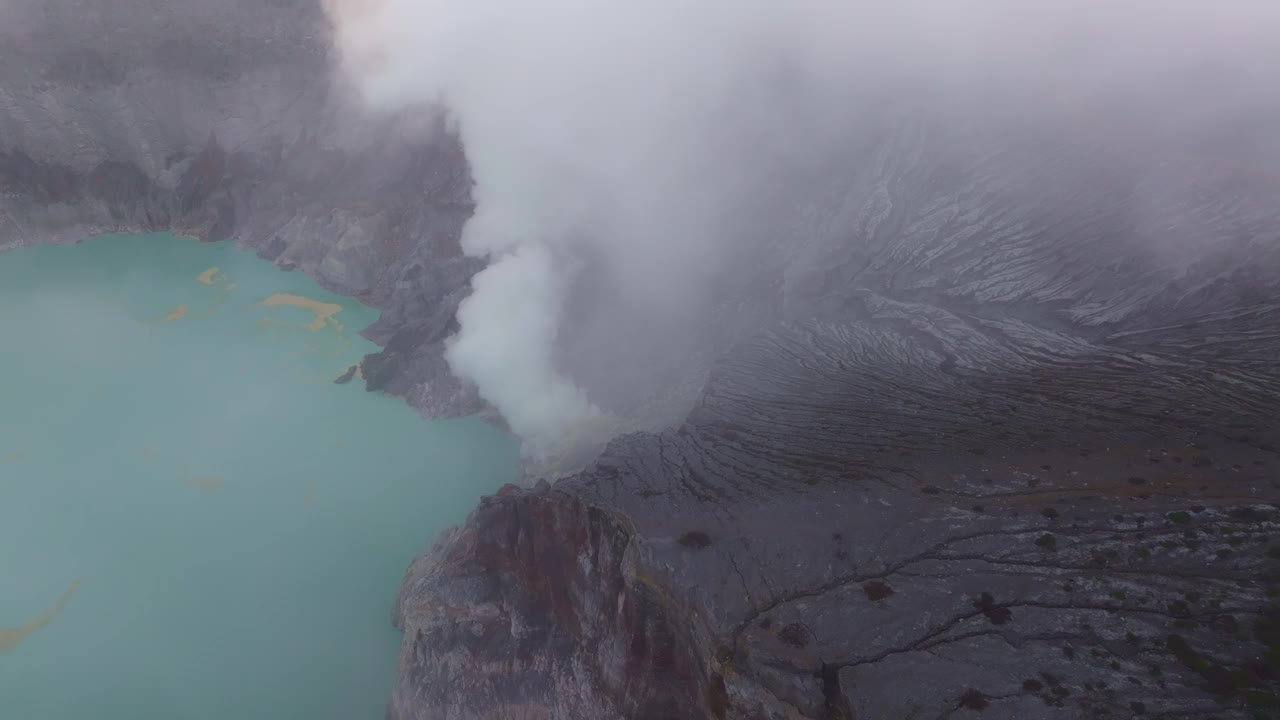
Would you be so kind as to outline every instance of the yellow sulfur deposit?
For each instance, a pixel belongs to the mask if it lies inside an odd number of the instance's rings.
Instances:
[[[195,477],[188,474],[183,477],[187,483],[200,489],[203,494],[208,495],[221,488],[223,484],[223,480],[220,476]]]
[[[292,294],[276,294],[266,299],[262,304],[271,307],[297,307],[311,311],[315,316],[314,320],[305,327],[314,332],[324,329],[327,325],[332,325],[336,330],[341,331],[342,327],[333,317],[342,310],[342,306],[332,303],[325,303],[301,296]]]
[[[228,277],[216,266],[208,269],[201,273],[196,277],[197,281],[204,285],[209,286],[225,282]]]
[[[52,607],[36,618],[18,628],[0,628],[0,652],[12,651],[31,634],[49,625],[53,620],[64,608],[78,588],[78,583],[73,583],[55,603]]]

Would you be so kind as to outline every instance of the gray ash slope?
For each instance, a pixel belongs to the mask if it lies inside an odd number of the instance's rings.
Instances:
[[[501,708],[520,708],[514,717],[761,718],[1245,718],[1274,716],[1278,675],[1277,427],[1276,218],[1266,195],[1208,189],[1169,206],[1158,229],[1134,203],[1152,196],[1085,163],[1074,184],[1066,162],[1033,178],[983,170],[937,182],[921,145],[886,144],[867,165],[882,172],[834,200],[857,242],[811,247],[787,271],[782,300],[794,316],[722,357],[689,419],[676,430],[617,439],[591,469],[565,482],[488,499],[464,527],[418,561],[406,579],[397,616],[408,633],[393,717],[501,717]],[[1148,232],[1174,233],[1189,226],[1222,240],[1214,252],[1150,262]],[[1039,184],[1049,193],[1032,206],[1013,188]],[[1180,177],[1203,182],[1208,168],[1190,164]],[[984,188],[984,175],[1012,183]]]
[[[872,140],[854,140],[826,185],[807,199],[806,223],[772,249],[770,326],[720,356],[691,414],[675,430],[617,438],[589,470],[553,486],[503,492],[417,562],[405,580],[396,617],[408,634],[391,715],[398,718],[935,718],[1245,718],[1274,716],[1280,669],[1277,652],[1277,410],[1280,406],[1277,177],[1262,159],[1275,147],[1275,131],[1238,125],[1217,135],[1154,137],[1138,129],[1042,128],[1017,136],[894,114]]]
[[[1137,111],[1011,131],[994,108],[942,123],[921,107],[887,106],[789,202],[803,209],[766,234],[718,285],[699,334],[666,398],[645,378],[608,400],[639,415],[688,417],[664,431],[617,437],[586,471],[550,486],[504,490],[412,566],[395,610],[406,635],[392,718],[1243,718],[1275,714],[1280,668],[1277,452],[1280,447],[1280,184],[1275,110],[1261,102],[1245,121],[1206,129],[1157,127]],[[370,335],[387,349],[365,363],[370,386],[399,394],[431,415],[475,411],[482,403],[449,374],[440,352],[477,262],[460,256],[457,237],[472,209],[465,157],[455,140],[411,119],[358,121],[329,81],[330,53],[322,14],[313,2],[166,3],[126,0],[94,4],[24,0],[0,8],[0,248],[108,232],[170,229],[208,239],[230,238],[384,309]],[[593,347],[589,321],[563,338],[568,366]],[[619,378],[588,378],[603,393]]]

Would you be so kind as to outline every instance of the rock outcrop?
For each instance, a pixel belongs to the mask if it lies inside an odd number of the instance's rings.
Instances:
[[[1082,116],[1014,132],[991,107],[941,122],[916,105],[886,105],[798,192],[802,221],[737,257],[685,356],[662,370],[673,378],[640,418],[683,417],[660,431],[618,436],[586,470],[556,483],[501,491],[412,565],[395,608],[406,637],[389,715],[397,720],[684,718],[1275,718],[1280,701],[1280,428],[1280,181],[1273,107],[1232,125],[1151,132],[1140,113],[1109,109],[1105,131]],[[330,79],[327,32],[317,3],[301,0],[213,3],[113,0],[90,7],[70,0],[12,0],[0,8],[0,249],[108,232],[172,230],[212,240],[228,238],[384,309],[369,336],[386,347],[361,366],[368,387],[401,395],[428,414],[472,413],[483,403],[450,375],[440,352],[478,261],[462,257],[457,241],[472,207],[464,150],[441,128],[404,118],[357,120]],[[568,363],[593,345],[586,325],[563,338]],[[650,396],[644,388],[618,393],[627,402]]]

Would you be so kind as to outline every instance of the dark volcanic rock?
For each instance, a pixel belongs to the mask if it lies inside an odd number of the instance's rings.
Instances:
[[[704,637],[693,632],[663,589],[636,572],[640,570],[625,519],[543,485],[529,492],[510,487],[483,502],[474,515],[484,534],[468,529],[445,537],[410,571],[396,607],[395,621],[406,633],[400,680],[392,699],[393,718],[502,717],[552,718],[594,716],[607,717],[698,718],[710,695],[723,690],[707,668],[708,648],[697,645]],[[623,693],[638,678],[662,678]]]
[[[333,380],[334,384],[347,384],[353,379],[360,370],[361,366],[356,364],[351,366],[339,376]]]

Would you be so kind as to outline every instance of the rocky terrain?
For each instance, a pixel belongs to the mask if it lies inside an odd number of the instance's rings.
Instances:
[[[394,613],[406,636],[389,716],[398,720],[650,718],[886,718],[1280,718],[1280,362],[1280,140],[1275,109],[1261,103],[1245,122],[1152,129],[1136,108],[1109,108],[1104,129],[1087,112],[1013,133],[990,107],[944,123],[907,102],[885,107],[803,186],[801,220],[763,243],[720,284],[704,341],[690,348],[661,414],[684,418],[659,431],[622,434],[582,473],[493,496],[410,567]],[[307,0],[217,3],[15,1],[0,7],[0,248],[113,232],[169,229],[211,240],[230,238],[384,309],[369,335],[387,348],[364,362],[369,387],[402,395],[427,414],[472,413],[484,405],[450,375],[439,351],[477,262],[461,257],[457,237],[472,208],[463,149],[433,121],[358,119],[332,80],[323,14]],[[575,353],[592,350],[586,328],[562,340]]]
[[[393,717],[897,718],[992,717],[1001,718],[1272,717],[1276,683],[1276,437],[1270,421],[1248,411],[1258,386],[1227,393],[1196,369],[1162,370],[1161,382],[1137,362],[1064,359],[1059,367],[990,374],[953,364],[925,337],[902,334],[903,316],[890,309],[856,327],[822,324],[789,326],[728,360],[690,420],[676,431],[618,439],[590,471],[551,487],[508,491],[485,501],[466,525],[418,561],[406,579],[396,616],[408,632]]]

